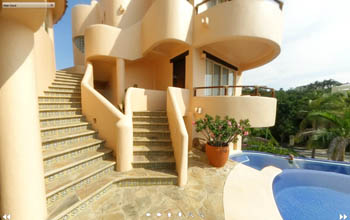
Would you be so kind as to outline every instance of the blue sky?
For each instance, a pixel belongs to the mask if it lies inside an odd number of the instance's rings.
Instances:
[[[64,15],[60,21],[54,26],[55,40],[56,67],[58,69],[62,69],[64,68],[73,66],[73,55],[72,42],[71,19],[71,9],[77,4],[90,4],[90,0],[69,0],[68,3],[68,7]]]
[[[286,89],[310,83],[318,80],[333,79],[343,83],[350,82],[350,30],[349,26],[350,22],[350,0],[285,0],[285,5],[283,10],[284,18],[284,26],[281,53],[275,60],[261,67],[248,71],[244,72],[243,80],[243,84],[250,85],[265,85],[277,89],[282,88]],[[73,62],[71,32],[71,10],[74,5],[79,4],[89,4],[91,0],[69,0],[67,10],[64,16],[61,20],[55,27],[55,44],[57,69],[73,66]]]

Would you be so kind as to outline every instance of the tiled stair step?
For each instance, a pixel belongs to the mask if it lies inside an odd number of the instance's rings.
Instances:
[[[75,84],[77,85],[51,85],[47,88],[49,88],[49,90],[56,89],[54,90],[61,89],[71,89],[80,90],[80,86],[81,88],[80,84]]]
[[[80,83],[83,77],[68,76],[64,75],[56,75],[55,79],[53,80],[56,81],[56,80],[59,81],[57,80],[68,81],[76,82],[79,81]]]
[[[81,81],[83,79],[83,75],[79,76],[80,75],[70,75],[58,73],[55,75],[55,79],[59,79],[74,80],[79,80]]]
[[[135,136],[133,137],[145,137],[157,139],[169,139],[170,137],[170,132],[167,130],[156,130],[142,129],[136,128],[138,129],[134,129],[133,135]]]
[[[75,115],[73,116],[52,117],[41,117],[40,120],[40,124],[41,128],[45,128],[47,127],[64,125],[75,124],[83,122],[86,122],[86,120],[84,116],[82,115]]]
[[[64,109],[40,109],[39,112],[39,117],[42,118],[55,117],[72,116],[77,115],[81,115],[82,111],[81,112],[81,108],[68,108]]]
[[[48,208],[49,215],[48,219],[53,220],[71,220],[81,211],[108,192],[108,191],[112,186],[115,181],[114,177],[109,175],[105,175],[95,182],[73,192],[65,199],[56,204],[52,207]]]
[[[77,93],[81,91],[80,88],[81,87],[77,88],[69,88],[60,86],[60,87],[53,86],[49,86],[49,91],[56,92],[64,92]]]
[[[130,179],[124,179],[120,181],[119,181],[115,184],[119,187],[126,187],[145,186],[164,185],[177,185],[178,178],[176,177],[178,176],[166,177],[161,176],[159,177],[155,177],[151,176],[153,177],[149,177]]]
[[[133,112],[133,116],[167,116],[167,112],[165,111],[142,111],[138,112]]]
[[[49,207],[53,206],[60,200],[61,200],[71,193],[84,187],[88,187],[88,185],[92,184],[105,176],[110,172],[114,171],[115,163],[116,162],[111,159],[107,160],[102,160],[95,163],[93,165],[72,173],[66,176],[60,177],[46,184],[46,191],[47,203]]]
[[[40,102],[39,105],[39,109],[57,109],[74,108],[81,108],[81,103],[80,101],[78,102],[48,102]]]
[[[133,116],[133,122],[157,122],[166,123],[168,122],[168,118],[165,116]]]
[[[75,82],[67,82],[55,81],[51,83],[53,84],[51,85],[56,86],[69,86],[76,87],[80,87],[81,83],[79,81]]]
[[[53,136],[47,137],[42,137],[42,144],[43,150],[48,150],[52,148],[68,146],[67,145],[82,143],[94,138],[98,139],[97,138],[97,132],[93,130],[85,130],[75,133],[73,133],[69,135]]]
[[[167,168],[172,169],[170,168],[175,168],[175,160],[173,155],[163,154],[165,155],[134,155],[133,158],[133,162],[132,164],[134,168],[140,168],[140,167],[152,169],[162,169]]]
[[[73,76],[71,77],[83,77],[84,75],[83,73],[79,73],[69,72],[56,71],[56,75]]]
[[[76,133],[80,131],[86,130],[90,128],[92,128],[91,127],[88,122],[81,122],[81,123],[65,125],[55,126],[43,128],[41,130],[41,136],[44,137],[55,136],[64,135],[68,135],[72,133]]]
[[[134,146],[171,146],[171,140],[169,139],[156,139],[145,137],[134,137],[133,144],[134,142]]]
[[[64,70],[56,70],[56,73],[64,74],[79,75],[84,75],[84,73],[82,72],[76,72]]]
[[[80,90],[79,92],[75,92],[59,91],[44,91],[44,93],[46,96],[65,97],[75,97],[79,96],[79,98],[81,94]]]
[[[170,146],[134,146],[133,149],[133,154],[136,155],[149,155],[169,154],[173,155],[173,148]]]
[[[58,102],[79,102],[81,101],[81,97],[80,96],[70,97],[51,96],[39,96],[39,103],[45,103],[49,102],[49,103],[53,102],[57,103]]]
[[[154,129],[165,130],[169,130],[169,126],[168,123],[164,123],[148,122],[133,122],[133,128],[136,129],[141,128]]]
[[[83,153],[78,157],[74,158],[69,158],[56,162],[54,162],[49,164],[45,164],[44,169],[44,174],[46,180],[47,178],[49,182],[56,178],[60,176],[67,175],[75,170],[82,169],[93,164],[98,161],[111,156],[110,154],[113,150],[106,148],[101,148],[96,151],[87,152]]]
[[[56,157],[64,155],[76,152],[77,153],[76,154],[80,153],[75,151],[77,151],[81,150],[85,148],[94,147],[96,147],[96,149],[103,146],[104,140],[101,140],[96,138],[92,138],[85,141],[77,143],[73,143],[64,145],[58,145],[55,147],[50,148],[48,149],[44,149],[43,152],[43,159],[46,160]]]
[[[54,82],[67,82],[78,83],[79,81],[79,84],[82,80],[82,78],[73,77],[63,76],[56,75],[55,80],[54,78]]]

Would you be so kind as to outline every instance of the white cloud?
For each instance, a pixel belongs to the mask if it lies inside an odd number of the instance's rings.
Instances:
[[[245,72],[244,77],[244,84],[250,84],[265,85],[277,88],[286,88],[294,87],[310,83],[317,80],[334,79],[344,83],[350,81],[350,0],[335,0],[331,1],[327,0],[285,0],[284,15],[285,15],[283,39],[281,54],[274,61],[259,68]]]

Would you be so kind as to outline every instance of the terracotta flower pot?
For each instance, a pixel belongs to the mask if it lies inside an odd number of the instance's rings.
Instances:
[[[223,167],[226,163],[228,159],[229,153],[229,147],[227,146],[223,147],[219,147],[213,146],[206,144],[206,154],[208,158],[210,164],[216,167]]]

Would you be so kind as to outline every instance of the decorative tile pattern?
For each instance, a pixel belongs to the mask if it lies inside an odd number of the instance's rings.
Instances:
[[[96,138],[97,138],[97,135],[95,134],[91,134],[87,135],[83,135],[76,137],[68,138],[63,140],[55,141],[44,143],[42,145],[43,149],[46,150],[47,150],[53,147],[53,148],[60,147],[68,146],[74,144],[83,143],[91,139]]]
[[[41,137],[54,136],[68,135],[72,134],[77,133],[80,131],[83,131],[88,129],[92,127],[88,124],[84,124],[86,125],[73,126],[75,127],[59,128],[50,130],[42,131],[41,133]]]
[[[39,113],[39,117],[42,118],[52,117],[69,116],[80,115],[82,114],[81,110],[66,110],[62,111],[40,111]]]
[[[63,104],[59,103],[61,104],[53,103],[39,103],[39,109],[57,109],[74,108],[81,108],[81,103],[71,103]]]
[[[69,152],[62,155],[56,156],[52,158],[45,160],[44,161],[44,166],[46,166],[54,163],[57,162],[67,159],[79,157],[82,154],[95,151],[100,148],[101,148],[102,145],[101,144],[97,144],[97,145],[90,146],[85,148],[74,151]]]
[[[44,120],[40,121],[40,125],[42,128],[54,126],[66,125],[75,124],[83,122],[85,122],[85,120],[83,116],[79,116],[81,117],[72,118],[52,119]]]
[[[47,198],[47,205],[48,207],[52,206],[56,202],[60,200],[70,193],[74,191],[82,188],[87,186],[87,185],[91,184],[96,181],[103,176],[107,175],[109,173],[113,172],[114,168],[113,166],[106,169],[79,182],[73,185],[68,187],[61,191]]]

